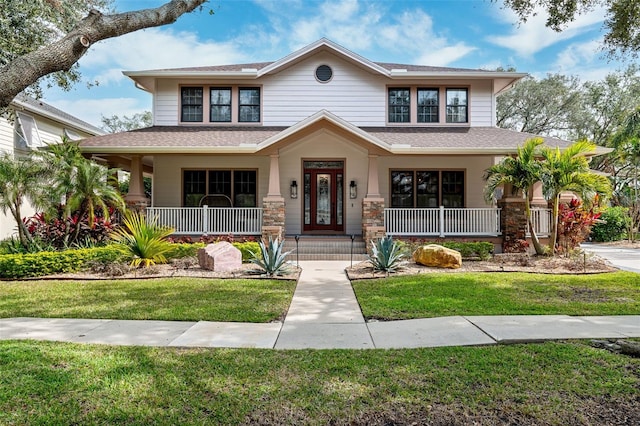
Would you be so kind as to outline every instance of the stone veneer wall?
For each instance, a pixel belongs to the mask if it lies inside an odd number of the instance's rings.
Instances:
[[[500,222],[500,226],[502,230],[503,245],[503,251],[508,252],[510,247],[518,240],[526,240],[527,220],[525,212],[525,201],[520,198],[507,198],[498,200],[498,205],[501,209]]]
[[[371,249],[370,242],[385,237],[384,218],[384,209],[385,207],[383,198],[364,198],[362,204],[362,235],[368,251],[371,255]]]
[[[263,198],[262,238],[266,241],[270,237],[282,240],[285,222],[285,205],[284,198]]]

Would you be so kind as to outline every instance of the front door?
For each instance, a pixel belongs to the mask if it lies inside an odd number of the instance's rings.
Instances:
[[[344,208],[343,198],[344,194],[344,161],[304,161],[304,220],[303,231],[312,231],[344,232],[343,212]]]

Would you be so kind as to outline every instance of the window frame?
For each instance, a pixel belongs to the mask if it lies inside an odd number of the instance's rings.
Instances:
[[[249,87],[238,87],[237,93],[238,115],[237,119],[238,123],[260,123],[262,118],[261,110],[262,98],[261,88],[256,86]],[[256,90],[258,95],[257,98],[258,101],[257,104],[253,103],[242,103],[242,99],[241,92],[244,90]],[[242,107],[248,107],[257,108],[257,120],[242,120]]]
[[[233,101],[233,89],[229,86],[225,87],[221,86],[209,86],[209,122],[214,123],[231,123],[233,120],[233,107],[232,109]],[[214,107],[228,107],[229,116],[229,120],[213,120],[212,112],[213,112]],[[214,103],[212,93],[215,90],[220,91],[227,90],[229,93],[229,104],[218,103]]]
[[[248,208],[258,207],[259,177],[259,172],[257,168],[186,168],[181,170],[182,190],[181,202],[183,207],[201,207],[197,206],[187,205],[187,198],[185,174],[189,172],[193,173],[196,172],[204,173],[205,179],[205,192],[204,196],[210,195],[214,195],[211,191],[211,174],[218,172],[228,172],[230,180],[229,185],[230,194],[223,194],[231,199],[233,207],[234,208],[250,207]],[[245,206],[237,207],[236,195],[244,194],[246,193],[237,193],[236,188],[236,173],[253,172],[255,176],[255,180],[253,184],[254,193],[248,195],[253,195],[254,206]]]
[[[203,121],[204,117],[204,86],[196,86],[189,85],[185,86],[180,86],[180,121],[183,123],[199,123]],[[184,100],[185,94],[183,93],[187,90],[192,90],[195,89],[200,89],[200,103],[185,103]],[[201,110],[200,113],[200,120],[185,120],[185,107],[195,107],[199,106]]]
[[[466,169],[440,169],[418,168],[389,168],[389,204],[391,208],[407,208],[411,209],[422,208],[438,208],[443,205],[445,196],[456,193],[445,193],[444,188],[444,180],[443,175],[446,173],[461,173],[461,182],[462,188],[460,196],[462,205],[453,207],[451,206],[443,206],[446,208],[465,208],[466,204],[466,193],[467,185],[466,178],[467,176]],[[437,173],[437,206],[418,206],[417,174],[421,172],[432,173]],[[411,206],[401,206],[394,203],[394,173],[402,173],[412,175]]]
[[[412,109],[411,106],[413,97],[411,95],[411,87],[387,87],[387,122],[391,124],[409,124],[412,122],[411,118],[411,113]],[[392,105],[391,100],[391,91],[407,91],[407,103],[397,104]],[[395,121],[391,120],[392,114],[397,115],[397,113],[391,111],[397,107],[402,108],[407,108],[406,114],[407,120],[405,121]],[[406,115],[403,111],[402,116]]]
[[[418,87],[416,90],[417,113],[416,122],[420,124],[432,124],[440,122],[440,89],[437,87]],[[436,96],[436,101],[435,105],[420,105],[420,92],[435,92]],[[435,121],[421,121],[421,108],[435,108],[436,112],[435,117]],[[434,115],[430,114],[432,116]]]
[[[465,124],[469,123],[469,88],[463,87],[446,87],[445,90],[445,122],[448,124]],[[449,91],[457,91],[465,93],[465,105],[455,104],[449,104]],[[455,114],[449,114],[449,108],[464,108],[464,121],[454,121],[449,117],[459,116],[459,113]]]

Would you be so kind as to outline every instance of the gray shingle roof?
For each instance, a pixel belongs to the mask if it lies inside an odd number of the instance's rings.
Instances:
[[[132,131],[89,138],[82,141],[81,146],[96,152],[96,148],[128,148],[139,147],[147,151],[158,148],[195,147],[195,148],[238,147],[242,144],[258,144],[284,131],[288,127],[262,127],[166,126],[157,126]],[[537,135],[490,127],[362,127],[363,131],[389,145],[401,145],[421,149],[450,149],[457,152],[466,148],[476,151],[485,149],[489,151],[503,150],[507,153],[512,152],[526,140]],[[554,138],[545,138],[546,145],[565,148],[570,142]]]
[[[19,94],[15,99],[16,102],[22,104],[27,108],[31,107],[33,109],[37,111],[42,111],[56,118],[66,121],[75,126],[91,133],[99,134],[100,135],[105,133],[105,131],[68,113],[63,111],[48,104],[41,100],[23,94]]]

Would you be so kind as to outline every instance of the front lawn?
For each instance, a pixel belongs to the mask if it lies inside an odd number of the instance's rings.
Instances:
[[[640,360],[613,354],[576,342],[503,346],[435,348],[427,349],[349,351],[345,350],[299,351],[117,347],[44,342],[0,341],[0,424],[11,425],[36,424],[220,424],[307,425],[436,424],[440,425],[495,424],[541,425],[632,424],[640,423],[640,401],[638,397]]]
[[[267,322],[283,318],[289,306],[296,285],[295,281],[256,279],[224,279],[165,278],[167,279],[88,281],[40,281],[0,282],[0,317],[96,318],[105,319],[158,320],[257,322]]]
[[[557,275],[514,273],[440,273],[393,277],[385,279],[353,281],[353,286],[365,318],[374,318],[390,320],[462,315],[510,315],[533,314],[600,315],[613,315],[640,314],[640,274],[624,272],[588,275]]]

